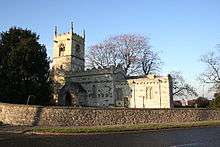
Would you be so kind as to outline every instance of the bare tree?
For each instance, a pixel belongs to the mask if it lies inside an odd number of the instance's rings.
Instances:
[[[220,101],[220,57],[219,50],[215,51],[212,51],[202,56],[200,60],[202,60],[200,61],[206,65],[206,68],[204,72],[200,74],[199,78],[202,82],[207,84],[211,84],[211,88],[208,90],[216,92],[214,94],[214,100],[212,102],[212,107],[219,107]],[[219,49],[220,47],[220,45],[218,44],[215,46]]]
[[[136,74],[142,72],[146,74],[152,73],[156,69],[158,69],[159,65],[157,61],[159,58],[158,54],[153,52],[151,49],[147,38],[143,36],[136,34],[123,34],[117,36],[111,37],[101,43],[91,46],[89,52],[87,56],[87,66],[91,68],[92,67],[103,67],[101,68],[112,66],[110,65],[116,66],[121,65],[124,70],[125,74],[128,75]]]
[[[206,68],[205,70],[202,74],[201,73],[199,78],[202,82],[206,83],[210,83],[216,85],[216,84],[219,85],[220,81],[220,56],[218,56],[216,52],[210,52],[206,54],[201,57],[201,62],[203,62],[206,66]]]
[[[158,53],[156,52],[154,52],[149,49],[148,49],[144,51],[143,54],[141,61],[142,67],[142,69],[145,75],[151,74],[159,71],[162,63]]]
[[[198,95],[195,88],[189,84],[185,82],[185,81],[181,73],[180,72],[172,71],[174,72],[170,72],[172,73],[170,74],[173,80],[173,96],[198,96]]]
[[[91,46],[89,52],[87,56],[86,54],[87,67],[91,68],[96,67],[94,68],[100,67],[102,68],[111,66],[112,65],[117,66],[117,60],[118,52],[114,49],[116,48],[111,46],[114,44],[109,43],[106,41],[105,41],[102,43]]]

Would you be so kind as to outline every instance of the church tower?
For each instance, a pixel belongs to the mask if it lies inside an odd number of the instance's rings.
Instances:
[[[62,34],[58,34],[57,31],[57,27],[55,27],[55,29],[53,41],[53,54],[52,69],[52,73],[54,85],[54,98],[55,102],[57,102],[59,89],[64,85],[70,76],[72,72],[77,72],[84,71],[85,63],[84,55],[85,53],[85,31],[83,31],[83,35],[81,36],[75,33],[74,32],[73,27],[73,23],[71,23],[71,25],[70,32],[67,32]]]

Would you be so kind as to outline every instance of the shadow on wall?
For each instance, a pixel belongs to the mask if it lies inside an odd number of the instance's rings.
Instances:
[[[34,119],[32,125],[35,126],[39,126],[40,121],[42,116],[43,108],[44,107],[38,106],[36,108],[35,116],[34,114]]]

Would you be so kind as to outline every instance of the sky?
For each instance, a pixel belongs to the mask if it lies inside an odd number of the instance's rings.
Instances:
[[[165,75],[172,71],[179,71],[183,73],[184,78],[201,92],[202,84],[196,79],[204,69],[204,65],[199,60],[202,55],[216,48],[216,44],[220,44],[220,31],[219,27],[220,21],[220,0],[131,0],[47,0],[0,0],[0,31],[7,31],[10,27],[15,26],[30,29],[40,35],[40,42],[46,45],[48,54],[52,58],[52,39],[54,26],[58,26],[58,32],[61,33],[66,32],[70,30],[70,22],[74,21],[74,30],[80,34],[85,28],[86,32],[86,48],[107,38],[110,36],[125,33],[138,33],[150,38],[150,43],[153,49],[159,51],[163,64],[161,74]],[[205,84],[205,94],[208,95],[208,86]]]

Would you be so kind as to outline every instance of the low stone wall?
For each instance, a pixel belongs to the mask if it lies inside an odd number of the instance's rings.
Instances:
[[[208,109],[136,109],[114,108],[109,109],[95,108],[80,108],[58,107],[52,107],[32,106],[9,104],[0,103],[0,121],[6,124],[19,125],[28,125],[51,126],[92,126],[117,125],[132,124],[155,123],[167,123],[174,122],[172,123],[185,122],[199,121],[210,120],[220,120],[220,110]]]

